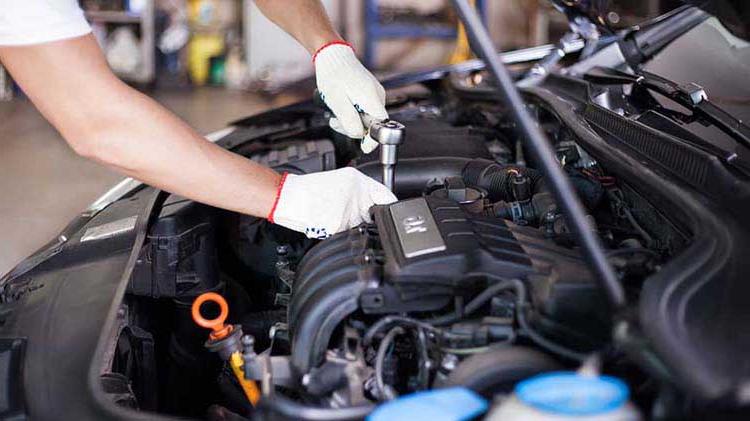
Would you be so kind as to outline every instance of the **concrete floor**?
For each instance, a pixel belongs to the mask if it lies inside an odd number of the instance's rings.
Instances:
[[[5,274],[20,261],[50,240],[77,214],[123,177],[105,167],[78,157],[26,98],[8,102],[0,102],[0,275]],[[202,134],[220,129],[233,120],[290,102],[293,98],[268,98],[253,94],[208,88],[189,91],[153,92],[154,98],[188,122]]]

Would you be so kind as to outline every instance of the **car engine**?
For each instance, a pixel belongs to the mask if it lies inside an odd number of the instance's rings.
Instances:
[[[336,327],[355,312],[370,316],[409,313],[427,314],[454,306],[455,312],[432,321],[447,325],[453,318],[456,322],[487,304],[470,300],[488,286],[506,285],[506,289],[512,289],[506,280],[526,278],[536,292],[539,310],[561,323],[585,319],[595,312],[586,302],[596,302],[596,288],[585,265],[576,253],[546,242],[543,234],[536,229],[521,226],[495,218],[472,214],[454,200],[433,194],[425,198],[410,199],[375,210],[375,224],[361,227],[353,232],[337,236],[310,251],[301,262],[297,272],[288,314],[294,368],[304,373],[323,362],[331,334]],[[456,343],[456,347],[480,347],[511,338],[511,326],[498,321],[487,325],[461,326],[468,333]],[[489,312],[492,317],[505,317],[515,302],[506,299]]]
[[[389,113],[406,128],[395,169],[394,190],[400,201],[371,209],[372,222],[318,242],[256,218],[222,211],[172,196],[167,199],[152,228],[129,285],[126,303],[129,316],[116,337],[108,381],[125,383],[127,392],[117,394],[121,404],[174,415],[224,419],[230,413],[245,417],[258,410],[249,405],[228,365],[204,346],[209,331],[194,324],[189,313],[194,299],[204,292],[217,292],[228,301],[228,321],[244,334],[245,377],[256,380],[265,394],[287,405],[286,416],[301,406],[333,411],[381,402],[416,391],[462,385],[488,397],[510,391],[515,383],[535,374],[579,366],[597,355],[604,370],[632,378],[635,371],[617,355],[610,355],[611,312],[542,176],[500,105],[482,95],[476,74],[454,74],[445,82],[453,84],[436,96],[423,88],[391,95]],[[688,241],[688,237],[625,181],[610,175],[559,120],[539,103],[528,107],[555,146],[557,157],[587,210],[590,225],[606,245],[609,258],[628,294],[637,295],[642,281]],[[377,153],[362,156],[356,144],[327,130],[324,111],[312,108],[279,115],[287,119],[278,130],[273,122],[239,123],[235,151],[279,170],[298,174],[352,166],[380,181],[384,174]],[[200,309],[207,318],[218,313],[209,303]],[[647,381],[636,376],[633,383],[647,391]],[[249,135],[261,127],[265,134],[247,142]],[[653,399],[646,391],[634,399]]]

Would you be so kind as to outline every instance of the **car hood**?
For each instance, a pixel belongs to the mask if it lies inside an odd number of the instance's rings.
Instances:
[[[684,0],[685,3],[698,7],[717,17],[727,29],[737,36],[750,41],[750,3],[746,0]]]

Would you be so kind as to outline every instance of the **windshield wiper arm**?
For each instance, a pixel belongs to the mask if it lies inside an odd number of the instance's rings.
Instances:
[[[681,85],[655,74],[644,71],[634,74],[626,73],[615,69],[600,67],[595,67],[584,75],[584,79],[598,84],[634,84],[654,91],[671,99],[682,106],[691,110],[699,117],[704,119],[719,128],[728,135],[744,146],[750,148],[750,128],[741,121],[719,107],[709,100],[705,90],[700,86],[694,83]]]

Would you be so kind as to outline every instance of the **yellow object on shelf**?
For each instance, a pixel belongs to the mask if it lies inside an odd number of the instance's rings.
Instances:
[[[204,85],[208,79],[210,71],[210,58],[216,56],[220,55],[224,52],[225,44],[223,35],[215,34],[193,34],[188,45],[188,68],[191,79],[195,85]]]
[[[452,54],[448,61],[451,64],[457,64],[471,59],[472,54],[467,35],[463,24],[459,20],[457,34],[456,45]],[[471,7],[475,6],[475,0],[470,0]]]

